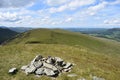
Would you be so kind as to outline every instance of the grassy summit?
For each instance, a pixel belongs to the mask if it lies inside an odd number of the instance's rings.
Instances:
[[[81,34],[58,29],[53,29],[55,30],[49,29],[35,29],[37,30],[32,30],[21,34],[12,40],[8,41],[7,45],[3,46],[0,47],[0,72],[3,74],[0,74],[0,80],[46,80],[50,80],[50,78],[44,76],[40,78],[36,78],[34,75],[28,76],[27,77],[24,73],[20,72],[16,75],[12,76],[7,74],[7,71],[12,67],[16,67],[20,68],[22,65],[27,64],[35,57],[33,56],[40,54],[44,56],[49,56],[49,55],[53,56],[57,56],[62,58],[65,59],[65,60],[76,64],[73,69],[70,73],[74,73],[78,75],[78,76],[71,78],[67,77],[67,75],[68,73],[63,74],[58,77],[57,80],[76,80],[83,77],[87,79],[88,80],[92,80],[92,76],[96,76],[105,78],[107,80],[119,80],[120,76],[119,77],[120,71],[120,47],[119,42],[112,41],[99,39],[97,38],[86,35]]]
[[[120,43],[114,41],[114,42],[107,40],[102,40],[97,38],[82,34],[68,31],[59,29],[35,29],[37,30],[32,30],[21,34],[19,35],[14,39],[9,41],[8,44],[62,44],[74,46],[82,46],[87,48],[90,49],[100,52],[103,52],[107,54],[112,53],[117,54],[115,53],[119,53],[120,48],[119,50],[120,45],[119,45]]]

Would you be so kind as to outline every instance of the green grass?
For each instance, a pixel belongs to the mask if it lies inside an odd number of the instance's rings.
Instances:
[[[43,76],[39,78],[37,78],[33,75],[26,76],[23,72],[19,71],[16,75],[12,75],[14,76],[8,74],[8,70],[13,67],[18,67],[16,68],[20,69],[20,67],[29,63],[36,55],[40,54],[44,56],[57,56],[62,58],[66,61],[77,64],[73,68],[72,72],[68,73],[64,73],[58,77],[57,76],[57,80],[76,80],[83,77],[87,79],[88,80],[92,80],[91,75],[105,78],[107,80],[119,80],[120,78],[119,73],[120,75],[120,51],[119,47],[120,47],[118,42],[108,41],[110,40],[104,40],[81,34],[77,33],[73,33],[68,31],[60,30],[38,29],[40,30],[33,30],[24,33],[12,41],[10,41],[7,45],[3,46],[0,47],[0,72],[1,72],[0,76],[0,80],[50,80],[50,78]],[[74,73],[78,75],[78,76],[71,78],[67,77],[67,74],[71,74],[69,73]]]
[[[20,70],[17,75],[12,76],[8,74],[8,70],[13,67],[16,67],[20,69],[20,67],[29,63],[36,55],[40,54],[44,56],[50,56],[48,55],[54,56],[58,56],[62,58],[66,61],[68,61],[76,64],[73,69],[70,73],[74,73],[78,75],[78,76],[73,78],[73,79],[66,76],[68,73],[67,74],[65,73],[58,77],[57,80],[75,80],[75,79],[80,77],[84,77],[90,80],[91,80],[90,74],[105,78],[107,80],[117,80],[120,78],[119,73],[120,75],[120,66],[119,62],[120,62],[119,58],[114,57],[110,56],[108,56],[105,54],[97,53],[82,47],[75,47],[66,45],[54,44],[25,44],[27,45],[20,44],[22,45],[18,44],[20,45],[14,45],[4,46],[1,48],[0,49],[0,72],[3,74],[0,74],[0,80],[37,80],[39,79],[44,80],[48,80],[50,79],[46,77],[40,78],[35,78],[35,75],[27,76],[23,73]]]
[[[71,32],[63,30],[57,29],[49,30],[51,29],[35,29],[37,30],[32,30],[24,33],[20,35],[16,38],[9,42],[8,44],[33,44],[31,43],[36,44],[34,43],[39,44],[63,44],[75,46],[81,46],[85,47],[89,49],[95,50],[95,51],[108,54],[113,54],[114,52],[115,56],[117,53],[118,55],[120,51],[119,46],[120,48],[120,43],[118,42],[114,42],[106,40],[102,40],[97,38],[86,35],[81,34],[79,33]]]

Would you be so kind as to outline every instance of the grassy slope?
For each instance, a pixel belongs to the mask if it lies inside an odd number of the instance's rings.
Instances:
[[[0,80],[44,80],[49,80],[50,78],[45,77],[39,78],[35,78],[34,75],[28,76],[27,77],[24,73],[20,72],[16,75],[12,76],[7,74],[7,71],[12,67],[16,67],[20,68],[21,66],[29,63],[37,54],[41,54],[45,56],[51,55],[52,56],[58,56],[62,58],[66,61],[68,61],[76,64],[76,65],[70,73],[74,73],[78,75],[77,77],[71,78],[70,78],[66,76],[68,73],[63,74],[56,79],[59,80],[75,80],[78,78],[84,77],[88,79],[89,80],[91,80],[91,75],[93,75],[105,78],[107,80],[119,80],[120,76],[119,77],[120,71],[120,58],[119,60],[120,54],[119,55],[120,50],[119,47],[119,43],[114,43],[110,41],[108,41],[97,39],[93,37],[88,36],[76,33],[73,33],[61,30],[50,30],[42,29],[38,30],[33,30],[23,34],[27,34],[28,35],[24,35],[16,39],[9,43],[14,45],[8,45],[0,47],[0,72],[3,74],[0,74]],[[23,43],[34,42],[37,44],[25,44]],[[15,43],[20,43],[16,45]],[[48,43],[50,44],[45,44]],[[110,53],[109,55],[107,54]],[[116,54],[117,56],[114,55]]]
[[[102,52],[108,54],[114,54],[112,53],[117,54],[115,53],[119,54],[120,48],[119,50],[120,45],[119,45],[120,43],[116,42],[114,42],[107,40],[101,40],[97,38],[92,37],[87,35],[85,35],[78,33],[71,32],[63,30],[57,29],[53,30],[45,29],[35,29],[37,30],[32,30],[24,33],[20,35],[15,39],[9,42],[11,43],[8,44],[26,44],[24,43],[28,44],[26,43],[30,44],[35,43],[39,44],[37,43],[45,44],[43,43],[52,44],[63,44],[75,46],[82,46],[87,48],[90,49],[94,50],[98,52]]]

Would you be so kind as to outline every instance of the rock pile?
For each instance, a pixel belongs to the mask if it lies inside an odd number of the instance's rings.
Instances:
[[[22,65],[21,70],[24,71],[27,75],[33,73],[36,75],[40,75],[38,76],[43,75],[44,75],[52,77],[57,77],[60,73],[64,72],[68,72],[71,71],[71,70],[73,66],[74,65],[68,62],[64,62],[63,59],[62,59],[58,57],[53,57],[49,56],[46,58],[40,55],[36,56],[31,62],[31,63],[25,66],[23,66]]]

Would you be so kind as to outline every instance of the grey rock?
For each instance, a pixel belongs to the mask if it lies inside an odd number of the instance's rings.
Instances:
[[[67,64],[66,62],[66,64],[63,68],[67,69],[68,68],[72,67],[72,64],[68,62]]]
[[[84,78],[78,78],[80,79],[76,79],[79,80],[87,80]]]
[[[37,55],[31,62],[30,64],[34,64],[34,62],[41,60],[42,60],[43,57],[41,55]]]
[[[58,70],[56,67],[50,64],[44,62],[43,65],[45,67],[53,70],[54,71]]]
[[[63,59],[59,58],[60,57],[55,57],[55,60],[58,62],[63,62]]]
[[[94,76],[93,75],[92,80],[106,80],[104,78],[96,77],[98,76]]]
[[[38,62],[34,62],[33,65],[37,68],[38,68],[42,67],[43,63],[40,61],[36,61]]]
[[[61,66],[62,68],[63,65],[63,61],[64,63],[63,59],[59,58],[60,57],[55,57],[56,64],[57,66]]]
[[[51,57],[50,57],[45,61],[50,64],[54,64],[55,63],[55,59]]]
[[[70,69],[63,69],[63,72],[70,72]]]
[[[25,69],[29,66],[27,65],[24,66],[23,67],[22,65],[21,70],[25,71]]]
[[[62,64],[62,66],[63,68],[66,64],[64,61]]]
[[[15,74],[17,72],[17,68],[11,68],[8,72],[8,73],[13,74]]]
[[[48,59],[46,58],[42,58],[42,61],[46,61]]]
[[[44,73],[44,68],[40,68],[36,70],[35,73],[35,74],[39,75],[43,75]]]
[[[53,70],[45,68],[45,70],[44,71],[47,76],[51,76],[51,77],[56,75]]]
[[[71,77],[76,77],[78,75],[76,74],[72,73],[74,74],[69,74],[66,76]]]
[[[36,69],[37,68],[33,65],[31,65],[25,69],[25,72],[26,74],[33,73]]]

